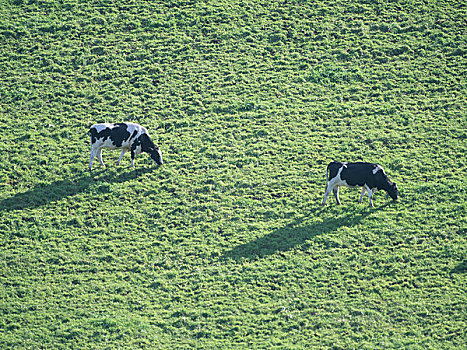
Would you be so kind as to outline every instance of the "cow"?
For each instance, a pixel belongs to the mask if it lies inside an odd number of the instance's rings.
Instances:
[[[395,202],[398,197],[398,191],[396,183],[391,182],[380,165],[365,162],[345,163],[333,161],[327,166],[326,175],[326,188],[322,205],[325,205],[328,196],[332,190],[339,206],[341,204],[339,197],[339,186],[354,187],[362,187],[361,196],[359,202],[361,203],[366,191],[368,194],[370,207],[373,207],[372,195],[378,190],[384,190]]]
[[[91,151],[90,156],[89,171],[91,171],[94,158],[97,155],[101,165],[105,167],[102,158],[102,148],[113,149],[121,149],[121,154],[116,164],[119,165],[123,156],[127,151],[131,151],[131,166],[134,167],[134,160],[137,154],[144,152],[148,153],[153,162],[160,166],[163,162],[160,148],[155,146],[154,142],[151,139],[146,128],[137,124],[129,122],[121,123],[103,123],[92,125],[89,131],[91,146]]]

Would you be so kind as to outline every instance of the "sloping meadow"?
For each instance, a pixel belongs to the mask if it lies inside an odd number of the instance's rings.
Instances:
[[[466,313],[466,155],[466,5],[460,1],[159,1],[65,1],[0,0],[0,161],[0,348],[270,348],[459,348],[465,345]],[[105,170],[97,162],[91,175],[87,170],[89,151],[88,129],[93,123],[131,121],[144,125],[162,150],[165,164],[157,169],[145,155],[138,156],[132,170],[128,154],[117,168],[118,152],[103,151]],[[326,165],[333,160],[379,162],[400,189],[400,201],[393,203],[382,193],[375,194],[375,209],[358,203],[359,190],[343,188],[339,207],[331,196],[322,208]]]

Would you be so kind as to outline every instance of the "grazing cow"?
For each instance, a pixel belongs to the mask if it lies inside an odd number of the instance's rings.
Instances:
[[[91,142],[91,149],[89,169],[91,171],[94,158],[97,155],[102,166],[105,166],[102,160],[102,148],[115,149],[121,149],[121,153],[117,163],[119,165],[123,156],[127,151],[131,151],[131,166],[134,167],[134,160],[136,155],[146,151],[155,163],[159,165],[163,164],[161,152],[160,148],[155,146],[148,133],[147,129],[140,125],[129,122],[111,124],[107,123],[96,124],[91,127],[89,131]]]
[[[361,197],[359,202],[361,203],[366,192],[368,192],[369,202],[370,206],[373,207],[372,197],[374,192],[378,190],[385,190],[392,199],[396,201],[398,197],[398,190],[396,184],[390,181],[381,166],[377,164],[367,163],[362,162],[350,163],[332,162],[327,166],[326,181],[326,189],[323,201],[324,206],[327,198],[332,190],[339,206],[341,203],[339,199],[339,186],[354,187],[362,187]]]

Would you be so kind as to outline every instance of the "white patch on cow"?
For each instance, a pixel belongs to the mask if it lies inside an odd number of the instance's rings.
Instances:
[[[113,128],[113,124],[105,123],[99,123],[101,124],[96,124],[91,127],[91,128],[95,128],[98,133],[107,128]]]
[[[135,155],[141,154],[142,152],[142,146],[140,145],[138,145],[134,150]]]
[[[374,176],[379,170],[380,172],[380,169],[383,173],[384,175],[384,171],[383,168],[379,165],[377,165],[373,170],[372,172]]]

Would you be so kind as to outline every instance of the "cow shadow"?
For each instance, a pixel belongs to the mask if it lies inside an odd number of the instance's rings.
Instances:
[[[92,186],[101,183],[103,185],[95,187],[97,192],[104,193],[109,191],[108,183],[121,183],[138,177],[153,170],[152,168],[145,168],[136,170],[125,170],[116,174],[116,171],[101,170],[93,171],[91,174],[87,173],[79,177],[56,181],[46,184],[40,184],[32,188],[25,192],[19,193],[0,201],[0,211],[7,211],[29,209],[33,209],[64,198],[71,197],[77,194],[87,191]]]
[[[290,250],[300,245],[303,249],[307,249],[306,245],[307,241],[319,235],[323,235],[337,230],[342,227],[353,227],[359,223],[368,216],[375,212],[381,210],[390,203],[371,209],[366,208],[361,211],[338,216],[328,217],[323,220],[318,220],[310,224],[302,224],[308,220],[306,216],[291,223],[264,236],[243,244],[239,245],[224,253],[220,259],[231,259],[235,260],[248,259],[253,260],[257,258],[262,258],[274,254]],[[318,209],[311,213],[315,216],[326,213],[328,209]]]

